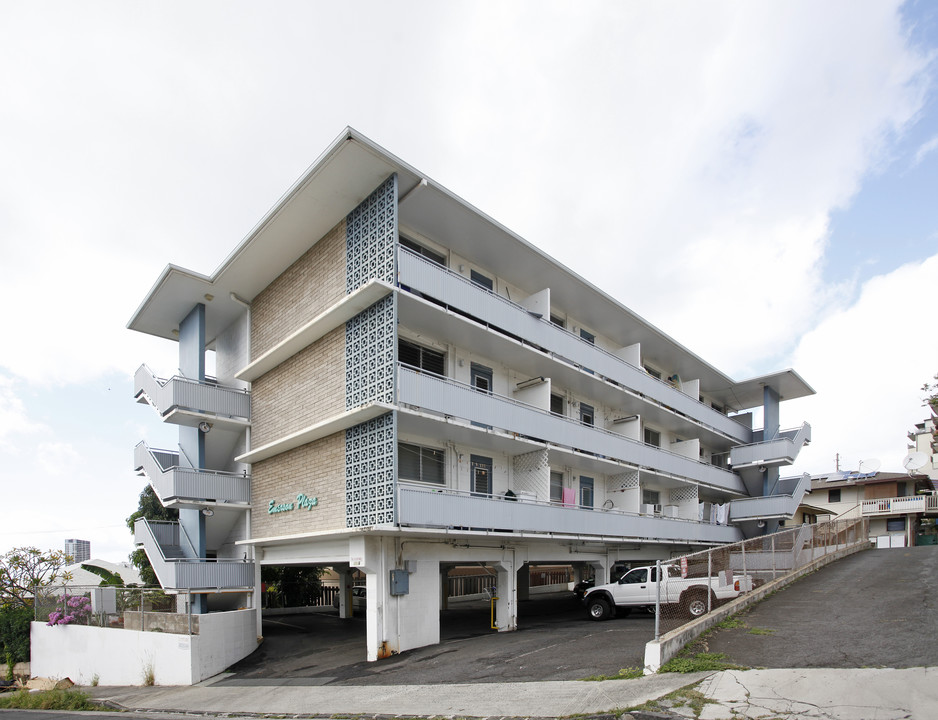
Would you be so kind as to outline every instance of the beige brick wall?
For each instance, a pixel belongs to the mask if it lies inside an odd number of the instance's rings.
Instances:
[[[259,447],[332,416],[345,411],[345,326],[342,325],[255,381],[252,386],[252,447]]]
[[[252,472],[252,537],[260,538],[346,528],[345,463],[345,435],[343,431],[253,465]],[[318,504],[310,510],[296,506],[299,492],[318,499]],[[277,504],[294,503],[293,510],[273,514],[267,513],[271,499]]]
[[[251,331],[252,359],[255,359],[346,295],[346,224],[343,220],[327,234],[256,297],[252,303],[252,327]]]

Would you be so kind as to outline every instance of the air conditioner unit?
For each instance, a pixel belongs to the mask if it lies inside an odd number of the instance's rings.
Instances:
[[[641,513],[645,515],[650,515],[655,514],[655,510],[657,506],[650,504],[642,504],[640,508]]]
[[[667,517],[675,518],[678,517],[678,513],[679,509],[677,505],[665,505],[662,509],[662,514]]]

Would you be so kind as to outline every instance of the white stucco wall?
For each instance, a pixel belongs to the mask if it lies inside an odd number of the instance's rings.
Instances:
[[[101,685],[142,685],[148,668],[152,668],[156,685],[190,685],[217,674],[252,652],[257,647],[255,610],[242,610],[232,612],[207,614],[200,617],[200,635],[185,635],[72,625],[51,627],[41,622],[31,622],[31,671],[34,677],[69,678],[77,684],[89,685],[96,678]]]

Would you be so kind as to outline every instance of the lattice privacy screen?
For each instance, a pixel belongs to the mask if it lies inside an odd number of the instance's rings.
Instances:
[[[637,469],[618,474],[610,477],[607,483],[607,487],[611,490],[616,491],[622,491],[632,489],[637,489],[639,486],[639,473]]]

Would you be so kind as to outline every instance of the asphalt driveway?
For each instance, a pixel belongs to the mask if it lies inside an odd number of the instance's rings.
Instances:
[[[221,683],[235,685],[403,684],[574,680],[597,674],[614,674],[624,667],[642,667],[645,643],[654,637],[654,616],[636,612],[627,617],[599,623],[589,620],[583,607],[567,592],[539,596],[520,604],[519,631],[501,634],[489,629],[489,608],[487,603],[470,603],[442,612],[441,644],[412,650],[375,663],[365,662],[365,619],[360,613],[350,620],[340,620],[334,612],[277,616],[264,619],[264,643],[257,651],[231,668],[235,674]]]
[[[850,668],[879,667],[906,668],[938,665],[938,546],[921,546],[912,548],[874,549],[849,556],[797,581],[790,586],[755,605],[740,616],[746,627],[721,630],[706,638],[710,652],[725,653],[732,662],[749,667],[778,668]]]

